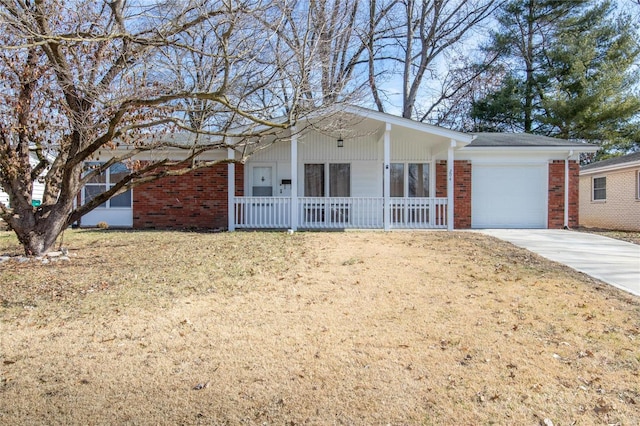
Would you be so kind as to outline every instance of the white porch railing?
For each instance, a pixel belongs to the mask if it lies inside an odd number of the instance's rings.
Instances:
[[[391,220],[391,226],[394,228],[413,229],[436,228],[447,228],[447,213],[446,215],[447,198],[390,198]]]
[[[300,197],[298,203],[299,207],[298,218],[300,228],[317,229],[344,229],[348,228],[363,229],[370,229],[383,228],[383,198],[375,197],[333,197],[329,198],[317,197]]]
[[[299,229],[384,229],[384,197],[299,197],[297,213]],[[287,197],[234,197],[234,222],[236,228],[289,228],[291,224],[291,199]],[[447,198],[390,198],[391,228],[412,229],[447,228]]]
[[[282,228],[289,228],[291,223],[290,219],[291,209],[291,198],[287,197],[234,197],[234,215],[235,227],[240,228],[271,228],[275,229]]]

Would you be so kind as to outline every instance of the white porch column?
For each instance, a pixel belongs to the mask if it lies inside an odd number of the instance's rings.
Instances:
[[[298,137],[295,126],[291,128],[291,196],[290,229],[296,232],[298,225],[298,154],[297,144],[298,140]]]
[[[447,230],[452,231],[454,228],[454,186],[455,182],[454,173],[454,149],[456,146],[456,141],[451,139],[450,146],[448,149],[447,166],[447,197],[448,201],[447,212]]]
[[[235,231],[235,163],[229,161],[228,166],[228,231]],[[233,148],[228,148],[227,156],[229,160],[235,160],[235,152]]]
[[[383,214],[384,230],[389,231],[391,227],[390,194],[390,159],[391,155],[390,142],[390,138],[391,124],[387,122],[384,135],[384,162],[383,185],[384,196],[383,205]]]

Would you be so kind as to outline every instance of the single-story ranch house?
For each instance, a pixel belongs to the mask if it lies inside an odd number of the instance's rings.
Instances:
[[[344,125],[337,130],[323,131],[321,126],[309,126],[291,134],[286,141],[279,141],[255,152],[244,164],[221,164],[177,177],[167,177],[138,187],[113,199],[83,217],[80,226],[94,226],[102,220],[111,226],[143,228],[307,229],[409,229],[432,228],[454,229],[469,228],[558,228],[578,226],[578,160],[581,152],[596,152],[595,146],[533,135],[488,133],[474,135],[462,133],[358,107],[347,107],[339,116]],[[82,198],[117,180],[119,171],[115,165],[100,181],[86,186]],[[234,158],[235,150],[230,149],[219,158]]]
[[[580,226],[635,231],[640,231],[640,152],[613,158],[583,166],[580,171]]]

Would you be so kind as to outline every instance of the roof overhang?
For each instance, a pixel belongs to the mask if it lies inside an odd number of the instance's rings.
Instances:
[[[630,168],[640,167],[640,161],[632,161],[628,162],[622,163],[606,166],[590,168],[585,170],[580,170],[579,174],[582,175],[597,174],[605,172],[616,171],[625,169]]]
[[[467,146],[462,149],[462,151],[469,152],[485,152],[489,153],[504,152],[522,152],[526,151],[533,152],[553,152],[555,153],[562,152],[566,153],[571,152],[575,154],[580,153],[596,153],[601,147],[589,145],[583,146],[579,145],[559,146],[530,146],[524,145],[522,146]]]
[[[368,119],[390,124],[394,126],[402,127],[420,132],[434,135],[449,139],[454,140],[464,146],[472,142],[476,135],[460,132],[428,124],[401,117],[396,116],[386,113],[368,109],[352,105],[343,105],[342,110],[346,113],[350,113]]]

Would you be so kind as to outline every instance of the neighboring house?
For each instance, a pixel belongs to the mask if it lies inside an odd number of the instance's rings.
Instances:
[[[596,146],[531,135],[489,133],[476,135],[461,133],[366,109],[349,107],[340,115],[334,131],[303,130],[290,135],[290,140],[277,142],[254,153],[244,165],[222,164],[178,177],[167,177],[136,188],[114,204],[113,200],[83,217],[81,226],[93,226],[103,220],[110,225],[139,228],[318,229],[410,229],[433,228],[453,229],[472,228],[555,228],[578,226],[578,160],[581,152],[596,152]],[[114,170],[86,187],[82,198],[115,182],[118,170]]]
[[[640,231],[640,152],[634,153],[597,162],[583,166],[580,171],[580,226],[622,230]]]
[[[32,201],[34,205],[38,205],[42,200],[44,192],[44,184],[37,179],[34,183],[32,191]],[[9,195],[0,188],[0,202],[6,206],[10,206],[9,199]],[[38,164],[38,160],[35,154],[30,154],[30,162],[32,166],[36,166]]]

